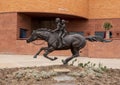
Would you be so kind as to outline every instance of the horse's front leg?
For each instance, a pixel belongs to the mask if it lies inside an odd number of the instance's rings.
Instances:
[[[48,54],[54,51],[54,48],[53,47],[49,47],[43,55],[44,57],[52,61],[56,60],[57,58],[58,57],[51,58],[47,56]]]
[[[37,54],[38,56],[42,50],[47,50],[48,47],[42,47],[34,56],[33,58],[37,58]]]

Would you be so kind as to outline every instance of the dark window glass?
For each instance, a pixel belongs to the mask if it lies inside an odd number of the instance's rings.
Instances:
[[[27,36],[27,30],[23,28],[20,28],[20,38],[26,38]]]
[[[95,32],[95,35],[100,36],[103,38],[105,37],[105,32]]]
[[[55,29],[56,28],[56,24],[54,19],[51,19],[47,18],[49,19],[43,18],[44,19],[40,18],[33,18],[32,21],[32,25],[31,23],[32,29],[36,30],[34,29],[43,28]]]
[[[70,32],[68,33],[72,35],[73,34],[79,34],[84,36],[84,32]]]
[[[111,30],[109,36],[110,34],[110,38],[112,38],[112,33]]]

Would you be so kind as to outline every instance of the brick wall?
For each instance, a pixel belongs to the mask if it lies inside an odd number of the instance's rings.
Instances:
[[[1,14],[0,15],[0,42],[1,40],[0,45],[0,52],[2,52],[13,53],[14,51],[15,50],[14,45],[16,45],[15,41],[16,39],[16,35],[17,29],[16,31],[17,23],[17,13],[3,13]]]
[[[79,16],[91,19],[109,18],[120,18],[120,4],[119,6],[120,0],[34,0],[36,1],[32,0],[2,0],[1,2],[0,0],[0,5],[1,9],[0,12],[37,12],[54,13],[67,14]]]
[[[67,14],[80,16],[85,17],[87,18],[88,16],[88,0],[75,0],[77,1],[73,0],[2,0],[1,2],[0,0],[0,5],[1,9],[0,12],[41,12],[50,13],[54,13]]]
[[[89,0],[89,14],[88,14],[90,19],[94,19],[107,18],[120,18],[120,0]]]
[[[120,58],[120,51],[119,53],[120,47],[120,43],[119,45],[120,41],[120,40],[113,40],[112,42],[108,43],[94,42],[90,43],[92,42],[88,42],[88,53],[89,57],[93,57],[92,58],[94,57],[101,58]]]

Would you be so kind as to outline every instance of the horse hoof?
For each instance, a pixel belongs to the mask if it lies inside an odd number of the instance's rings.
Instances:
[[[63,65],[67,65],[67,62],[64,60],[62,60]]]
[[[37,56],[32,57],[35,58],[37,58]]]
[[[52,59],[51,60],[53,61],[59,58],[55,57]]]
[[[59,59],[56,57],[54,57],[54,60]]]

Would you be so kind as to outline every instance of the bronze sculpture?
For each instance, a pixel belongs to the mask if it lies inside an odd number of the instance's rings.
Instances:
[[[91,36],[85,37],[79,34],[71,34],[73,35],[67,34],[66,30],[65,29],[65,26],[62,27],[64,28],[61,28],[62,26],[61,22],[58,22],[57,24],[57,28],[54,30],[49,29],[45,28],[41,28],[36,30],[33,30],[32,35],[27,39],[27,43],[29,43],[38,39],[39,38],[46,41],[48,43],[48,47],[43,47],[35,54],[34,58],[37,58],[37,54],[38,56],[43,49],[46,52],[42,55],[47,58],[48,58],[48,59],[53,61],[57,59],[56,57],[52,58],[51,58],[47,55],[55,50],[64,50],[71,49],[72,55],[71,57],[67,58],[64,60],[62,60],[63,64],[66,64],[72,59],[79,56],[79,53],[80,49],[84,48],[86,44],[86,40],[88,40],[92,42],[94,41],[107,42],[111,42],[107,40],[105,40],[99,36]],[[61,34],[58,32],[62,32],[60,31],[60,29],[64,30],[66,31],[62,31],[63,32],[65,32],[63,36],[58,34]],[[65,21],[63,21],[63,26],[65,23]],[[58,21],[60,21],[59,18]]]

